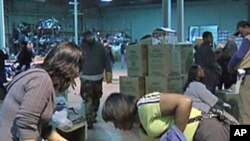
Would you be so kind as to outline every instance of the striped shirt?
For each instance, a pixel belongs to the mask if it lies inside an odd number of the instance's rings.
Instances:
[[[154,92],[149,95],[146,95],[139,99],[137,103],[137,107],[138,107],[143,104],[154,103],[159,103],[160,99],[160,97],[161,93],[157,92]]]
[[[45,126],[47,126],[52,116],[55,102],[55,94],[52,81],[50,77],[47,72],[41,69],[36,68],[30,69],[18,75],[10,82],[7,95],[4,101],[0,111],[0,136],[1,140],[6,141],[15,141],[21,139],[37,139],[41,133],[41,129]]]
[[[143,130],[141,130],[141,136],[143,141],[159,141],[159,136],[164,133],[167,129],[171,128],[175,123],[175,119],[174,115],[168,116],[162,116],[160,104],[160,96],[164,94],[162,94],[158,92],[153,92],[155,93],[151,93],[147,94],[138,100],[137,104],[138,110],[138,114],[140,121]],[[192,141],[194,135],[199,123],[198,120],[187,125],[184,131],[184,136],[186,137],[187,141]],[[193,118],[201,115],[201,111],[197,110],[196,108],[192,108],[189,118]]]

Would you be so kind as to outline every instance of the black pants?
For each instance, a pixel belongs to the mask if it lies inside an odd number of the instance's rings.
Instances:
[[[229,141],[230,139],[230,134],[229,125],[226,124],[220,121],[216,118],[206,118],[202,120],[201,120],[194,136],[194,141]]]

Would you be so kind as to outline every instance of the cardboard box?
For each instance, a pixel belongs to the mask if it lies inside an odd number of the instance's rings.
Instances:
[[[136,44],[138,45],[133,45],[126,47],[127,63],[127,70],[128,76],[133,76],[137,77],[142,76],[146,76],[148,73],[148,46],[146,45],[140,45]]]
[[[181,61],[182,63],[181,56],[181,49],[177,46],[174,44],[170,44],[172,45],[169,45],[170,50],[171,66],[171,75],[177,75],[181,74],[181,68],[182,66]]]
[[[177,42],[177,40],[176,31],[173,30],[169,28],[165,28],[161,27],[162,28],[158,28],[153,31],[152,36],[152,44],[154,45],[163,44],[167,44],[171,43],[173,44]]]
[[[186,74],[188,73],[189,69],[193,63],[193,45],[190,43],[179,43],[175,44],[169,45],[170,50],[171,62],[171,75]]]
[[[146,86],[146,93],[159,92],[166,93],[168,89],[167,90],[168,86],[167,88],[168,84],[168,79],[167,77],[151,76],[147,76],[146,78],[145,76]]]
[[[168,92],[175,93],[181,93],[182,95],[183,91],[183,75],[179,75],[175,76],[168,76]]]
[[[193,63],[193,44],[189,43],[177,43],[176,46],[176,48],[178,48],[180,52],[181,60],[181,73],[183,74],[187,74],[189,69]]]
[[[153,76],[149,76],[145,78],[146,80],[146,93],[156,92],[160,92],[167,93],[165,92],[172,93],[183,93],[182,88],[183,90],[183,76],[181,75],[179,76],[171,76],[165,77]]]
[[[170,55],[170,51],[169,47],[166,46],[168,45],[151,45],[153,46],[149,46],[148,51],[148,75],[151,76],[161,76],[165,77],[169,75],[171,72],[171,65],[170,60],[171,62]]]
[[[133,77],[125,76],[121,76],[120,79],[120,92],[125,94],[132,95],[137,97],[141,97],[141,96],[145,95],[145,78],[143,77]]]
[[[184,87],[186,83],[188,78],[188,74],[182,74],[182,86]]]
[[[176,44],[158,45],[155,45],[149,46],[148,57],[148,68],[149,68],[148,72],[149,76],[163,76],[174,75],[187,74],[189,69],[193,63],[193,47],[191,43],[180,43]]]
[[[142,45],[148,45],[148,46],[152,45],[152,37],[151,37],[144,39],[140,40],[139,44]]]

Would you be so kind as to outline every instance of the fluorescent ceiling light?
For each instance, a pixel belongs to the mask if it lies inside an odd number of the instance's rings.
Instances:
[[[45,2],[45,0],[35,0],[33,1],[40,2]]]
[[[103,2],[111,2],[113,0],[100,0]]]

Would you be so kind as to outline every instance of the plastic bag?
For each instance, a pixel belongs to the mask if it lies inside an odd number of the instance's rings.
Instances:
[[[60,129],[66,130],[72,128],[73,126],[73,124],[67,117],[68,114],[67,109],[64,108],[63,110],[59,111],[55,111],[52,117],[52,121],[56,124],[56,128],[57,127]]]

